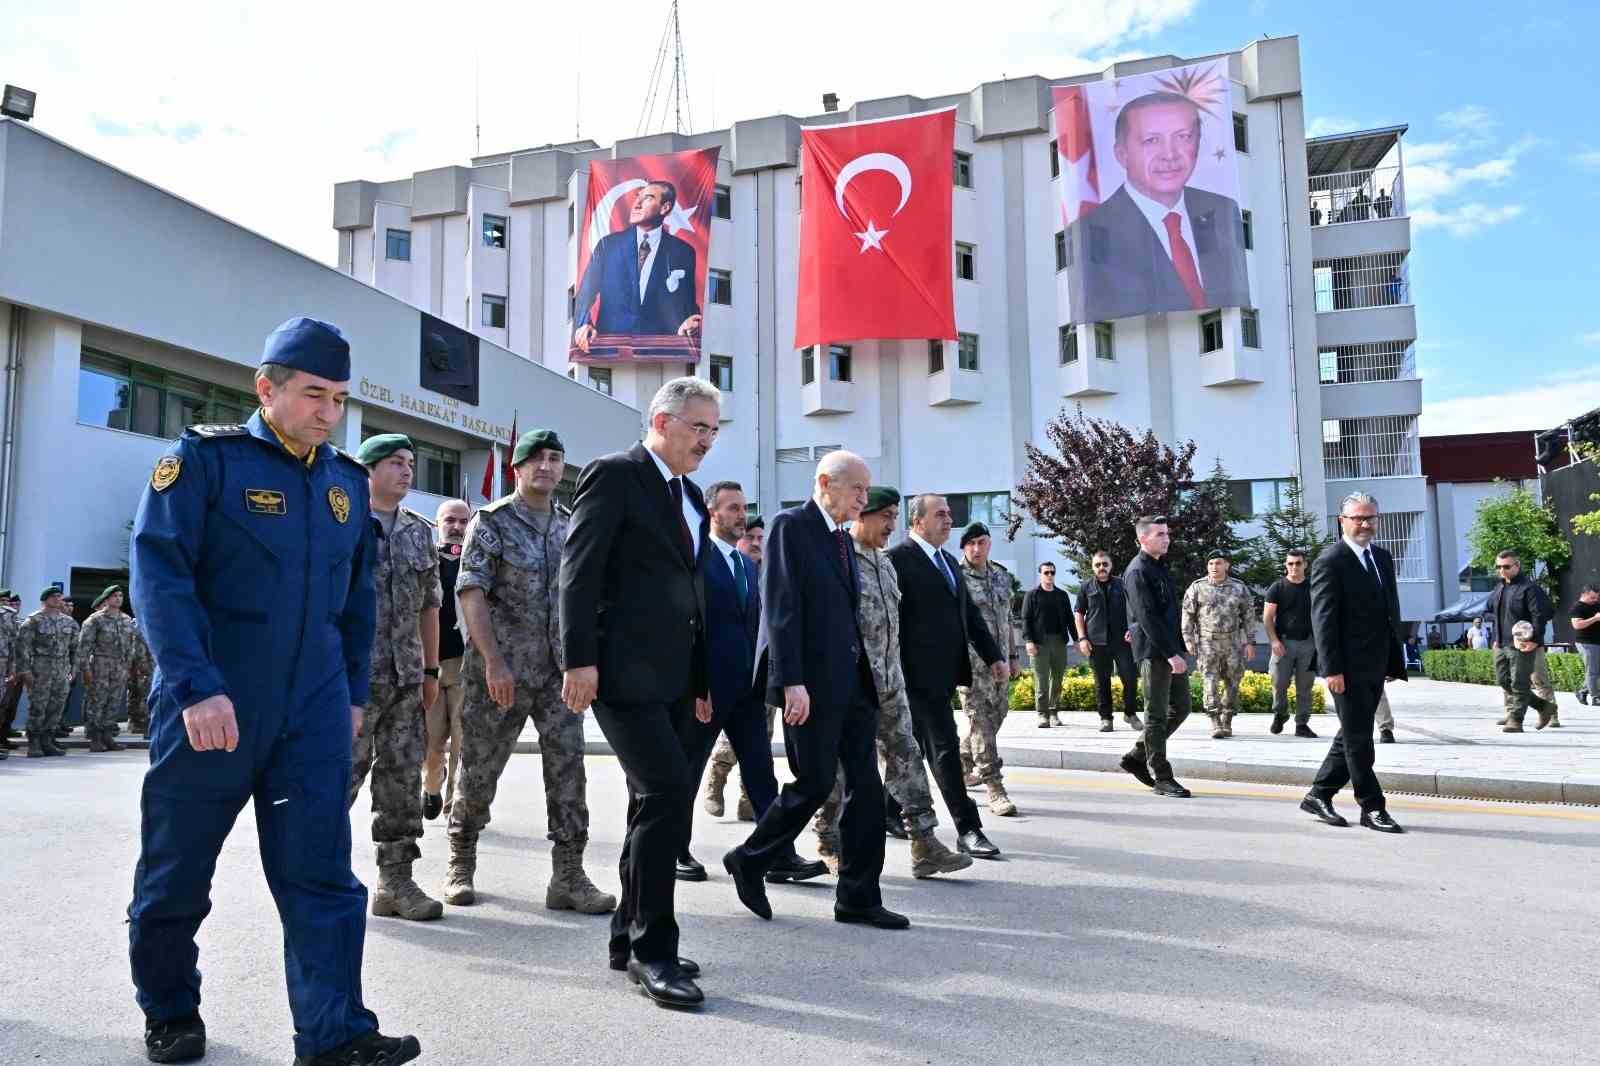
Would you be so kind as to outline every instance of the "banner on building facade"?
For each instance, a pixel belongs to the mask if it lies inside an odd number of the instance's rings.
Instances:
[[[1231,84],[1225,59],[1165,70],[1053,89],[1053,103],[1061,174],[1059,183],[1072,321],[1082,323],[1164,312],[1250,306],[1238,186]]]
[[[954,339],[952,211],[955,110],[951,109],[897,118],[802,129],[802,204],[795,347],[862,339]]]
[[[713,148],[591,162],[585,210],[579,230],[569,361],[594,365],[652,361],[679,363],[699,361],[719,149]]]

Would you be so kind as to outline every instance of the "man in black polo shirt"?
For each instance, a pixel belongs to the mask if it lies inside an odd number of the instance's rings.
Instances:
[[[1040,729],[1061,724],[1056,708],[1066,667],[1068,642],[1077,640],[1070,596],[1055,585],[1056,565],[1049,561],[1039,564],[1039,585],[1025,594],[1022,611],[1024,643],[1035,673],[1035,703]]]
[[[1600,706],[1600,584],[1589,583],[1583,586],[1579,598],[1570,611],[1569,618],[1575,637],[1575,645],[1583,658],[1585,666],[1585,681],[1576,694],[1578,702]]]
[[[1092,580],[1082,584],[1075,610],[1080,652],[1090,659],[1097,686],[1097,700],[1102,732],[1113,732],[1112,673],[1114,668],[1122,683],[1124,721],[1133,730],[1143,729],[1138,713],[1137,671],[1131,647],[1125,595],[1121,582],[1112,577],[1112,561],[1108,553],[1098,550],[1091,559]]]
[[[1285,576],[1275,581],[1268,589],[1263,610],[1263,624],[1271,646],[1269,670],[1273,686],[1273,719],[1269,731],[1279,735],[1288,720],[1287,688],[1292,680],[1296,691],[1295,736],[1314,739],[1318,736],[1309,727],[1314,680],[1315,651],[1310,614],[1310,586],[1308,582],[1308,560],[1304,552],[1296,549],[1287,552],[1284,565]]]
[[[423,766],[423,810],[425,818],[432,820],[451,809],[459,769],[462,729],[461,718],[465,691],[461,676],[461,665],[464,648],[463,636],[458,626],[455,582],[458,575],[465,533],[471,514],[469,504],[456,498],[440,504],[436,513],[441,586],[447,591],[440,609],[440,692],[433,704],[426,711],[426,745]],[[446,740],[449,744],[447,773]]]

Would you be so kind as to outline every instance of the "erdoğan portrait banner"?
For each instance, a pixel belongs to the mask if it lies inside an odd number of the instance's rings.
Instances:
[[[574,311],[568,361],[596,366],[636,362],[682,363],[699,361],[719,149],[713,148],[592,162],[590,167],[585,210],[578,232]]]

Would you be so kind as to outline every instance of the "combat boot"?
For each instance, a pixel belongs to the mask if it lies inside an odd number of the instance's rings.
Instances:
[[[1232,723],[1234,712],[1230,711],[1221,714],[1221,724],[1224,736],[1230,738],[1233,736]]]
[[[832,829],[818,832],[818,837],[816,850],[819,858],[828,867],[829,873],[838,876],[840,861],[839,850],[839,839],[837,831]]]
[[[1227,734],[1222,724],[1222,715],[1213,713],[1208,715],[1211,721],[1212,727],[1211,735],[1213,739],[1224,739]]]
[[[44,756],[66,756],[66,751],[57,742],[55,737],[48,734],[43,734],[40,741]]]
[[[396,917],[416,921],[427,921],[441,918],[444,905],[425,894],[412,878],[412,862],[380,865],[380,881],[371,898],[371,914],[380,917]]]
[[[605,914],[616,910],[616,896],[600,891],[587,876],[582,865],[582,857],[586,841],[579,840],[566,843],[555,843],[552,849],[552,876],[547,890],[545,904],[547,909],[576,911],[587,914]]]
[[[474,879],[476,866],[477,837],[467,840],[451,835],[449,839],[449,858],[443,896],[445,902],[454,906],[468,906],[475,903]]]
[[[1513,715],[1508,715],[1504,720],[1502,727],[1502,733],[1520,733],[1524,732],[1522,719]]]
[[[971,856],[952,851],[938,839],[932,830],[924,830],[913,835],[911,845],[913,878],[926,879],[940,873],[953,873],[971,866],[973,861]]]
[[[713,760],[706,783],[703,804],[705,811],[713,817],[722,817],[725,812],[724,790],[730,771],[729,766]]]
[[[737,819],[742,822],[756,822],[756,816],[747,792],[741,783],[740,797],[737,808]]]
[[[88,740],[88,750],[92,753],[103,753],[108,750],[106,746],[105,741],[99,732],[89,733]]]
[[[1009,797],[1003,784],[999,781],[987,782],[988,804],[991,812],[999,816],[1015,816],[1018,812],[1016,806]]]
[[[26,758],[38,758],[42,757],[46,754],[43,748],[41,739],[38,734],[30,732],[27,736],[27,747]]]
[[[101,739],[105,749],[108,752],[114,752],[126,750],[126,746],[118,742],[111,733],[103,733]]]
[[[1542,730],[1550,726],[1557,720],[1556,713],[1556,704],[1552,701],[1544,701],[1543,705],[1538,708],[1538,720],[1536,730]]]

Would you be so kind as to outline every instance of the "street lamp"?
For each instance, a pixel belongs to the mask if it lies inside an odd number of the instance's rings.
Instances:
[[[6,84],[0,97],[0,114],[26,122],[33,118],[37,96],[36,92],[12,85]]]

